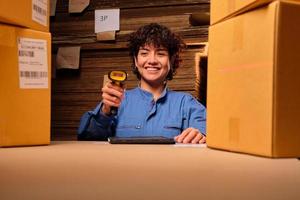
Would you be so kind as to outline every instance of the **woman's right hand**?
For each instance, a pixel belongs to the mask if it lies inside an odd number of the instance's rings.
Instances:
[[[107,82],[102,89],[102,100],[103,104],[102,108],[102,112],[108,115],[110,114],[111,108],[112,107],[119,107],[124,96],[124,89],[116,84],[114,84],[110,82]]]

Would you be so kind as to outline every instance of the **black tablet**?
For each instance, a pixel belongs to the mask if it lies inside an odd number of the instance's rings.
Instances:
[[[175,144],[175,140],[173,138],[169,138],[160,136],[149,136],[151,137],[145,136],[141,136],[139,137],[109,137],[108,139],[109,143],[114,144]]]

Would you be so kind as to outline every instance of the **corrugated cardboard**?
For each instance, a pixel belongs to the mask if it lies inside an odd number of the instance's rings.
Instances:
[[[300,42],[299,38],[300,32],[300,27],[298,23],[300,19],[300,3],[292,2],[275,1],[267,6],[235,17],[217,24],[210,27],[209,43],[208,86],[207,143],[210,147],[271,157],[300,157],[300,95],[299,91],[300,83]]]
[[[12,146],[35,145],[49,144],[50,140],[50,87],[51,61],[50,57],[51,49],[51,38],[50,33],[43,32],[6,25],[0,24],[0,61],[1,59],[0,69],[0,146]],[[41,74],[47,76],[40,80],[46,80],[42,86],[31,85],[22,85],[20,68],[22,64],[19,56],[25,54],[20,51],[20,40],[42,41],[46,50],[43,50],[45,61],[42,66],[46,69]],[[39,80],[37,76],[32,78]],[[37,75],[36,71],[33,75]]]
[[[49,30],[49,16],[50,0],[0,0],[0,22],[29,28],[35,30],[43,31],[48,32]]]
[[[247,11],[248,10],[261,6],[270,2],[274,0],[211,0],[211,15],[210,24],[214,24],[221,21],[236,15]]]

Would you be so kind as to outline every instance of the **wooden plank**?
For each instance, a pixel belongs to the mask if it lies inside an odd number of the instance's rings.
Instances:
[[[128,31],[135,30],[139,27],[144,24],[147,24],[155,21],[163,25],[170,27],[187,27],[190,25],[189,18],[190,16],[187,14],[183,14],[181,15],[166,16],[162,17],[161,16],[155,17],[147,17],[133,18],[125,19],[121,18],[120,21],[120,30],[124,31]],[[75,21],[71,22],[67,21],[56,22],[51,24],[51,32],[60,34],[61,35],[65,35],[69,33],[89,34],[93,34],[95,31],[94,26],[94,19],[90,20],[85,20]],[[61,27],[65,27],[62,30]]]
[[[122,9],[131,8],[138,8],[142,9],[154,7],[159,6],[181,6],[190,5],[209,4],[211,0],[167,0],[164,1],[160,0],[153,0],[149,1],[143,0],[142,1],[136,0],[101,0],[102,1],[96,0],[90,0],[90,4],[86,10],[88,11],[97,9],[118,8]],[[57,0],[56,13],[67,13],[68,11],[68,1],[62,0]]]
[[[72,32],[66,36],[66,33],[62,34],[62,31],[56,34],[53,32],[58,30],[52,30],[52,36],[53,38],[52,43],[54,44],[53,48],[53,52],[57,51],[58,47],[63,46],[69,46],[81,44],[81,50],[100,49],[127,49],[127,42],[130,34],[134,29],[130,31],[120,31],[116,33],[116,42],[97,42],[96,36],[93,32],[89,33],[76,33]],[[182,39],[187,43],[196,42],[204,42],[208,40],[208,26],[200,26],[196,27],[189,27],[176,28],[171,29],[177,34],[182,37]],[[59,29],[61,27],[56,27]]]

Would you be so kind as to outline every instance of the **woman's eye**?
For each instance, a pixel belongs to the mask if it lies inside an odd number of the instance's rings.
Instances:
[[[141,57],[142,56],[145,56],[149,53],[145,52],[140,52]]]
[[[165,52],[158,52],[158,55],[161,56],[166,56],[168,54]]]

